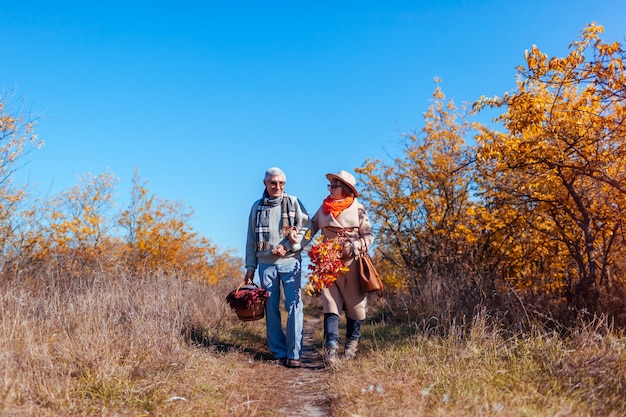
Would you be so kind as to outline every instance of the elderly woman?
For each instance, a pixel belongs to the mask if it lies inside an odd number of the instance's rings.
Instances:
[[[366,318],[367,296],[361,290],[358,274],[358,263],[354,260],[372,244],[374,237],[368,216],[362,204],[357,201],[358,194],[355,177],[347,171],[341,170],[336,174],[327,173],[329,195],[324,200],[311,220],[310,229],[310,240],[320,229],[325,241],[336,237],[342,241],[342,256],[349,270],[346,274],[340,274],[334,284],[322,290],[322,299],[324,318],[325,358],[327,365],[332,366],[338,362],[339,331],[338,326],[340,317],[345,309],[347,324],[344,357],[349,360],[355,357],[360,336],[360,324]]]

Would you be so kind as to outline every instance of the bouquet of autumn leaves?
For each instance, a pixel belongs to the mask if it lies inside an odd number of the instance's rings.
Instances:
[[[340,273],[347,273],[349,269],[341,258],[342,240],[335,238],[324,240],[324,236],[320,235],[314,242],[308,252],[311,263],[307,266],[310,271],[308,282],[304,289],[306,294],[311,296],[318,295],[322,292],[322,289],[329,287],[336,281],[337,277]]]

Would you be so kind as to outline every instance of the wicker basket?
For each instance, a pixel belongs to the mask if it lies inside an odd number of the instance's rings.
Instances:
[[[256,321],[264,318],[265,314],[265,298],[258,298],[253,302],[251,306],[246,306],[238,304],[232,307],[241,321]],[[227,298],[236,296],[243,291],[258,291],[259,287],[254,284],[249,284],[241,283],[236,289],[230,292]]]

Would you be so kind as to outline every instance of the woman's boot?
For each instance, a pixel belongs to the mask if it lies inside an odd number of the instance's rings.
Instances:
[[[327,367],[335,367],[338,363],[338,359],[339,321],[338,315],[330,313],[324,313],[324,327],[325,349],[324,360]]]
[[[357,350],[358,342],[358,340],[348,340],[345,345],[344,354],[345,359],[351,359],[355,358]]]
[[[337,346],[330,346],[326,348],[325,354],[324,358],[325,364],[328,367],[335,367],[338,363],[338,350]]]
[[[358,342],[360,337],[361,320],[354,320],[347,316],[346,341],[344,352],[344,357],[347,359],[353,359],[356,355]]]

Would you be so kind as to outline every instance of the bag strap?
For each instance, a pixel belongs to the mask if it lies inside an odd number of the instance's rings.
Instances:
[[[358,241],[362,241],[362,245],[361,248],[359,252],[359,257],[364,256],[370,256],[368,246],[366,241],[364,237],[359,237]]]
[[[363,244],[362,242],[362,248],[364,248],[365,252],[367,252],[369,248],[368,247],[366,239],[364,237],[360,237],[359,240],[362,240]]]

